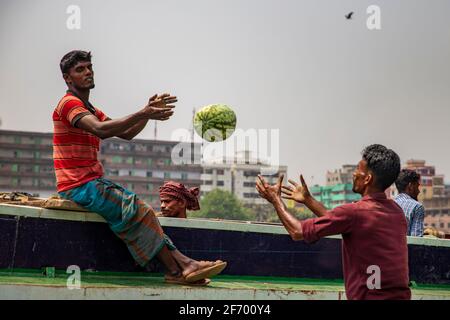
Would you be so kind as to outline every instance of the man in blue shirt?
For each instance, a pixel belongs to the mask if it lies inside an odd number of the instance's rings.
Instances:
[[[415,171],[407,169],[402,169],[395,183],[399,193],[394,200],[404,211],[408,223],[407,236],[415,236],[422,237],[423,235],[425,211],[423,205],[418,202],[417,199],[420,192],[419,188],[420,184],[420,175]]]

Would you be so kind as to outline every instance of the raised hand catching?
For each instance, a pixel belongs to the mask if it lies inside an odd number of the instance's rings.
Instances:
[[[285,175],[280,175],[276,184],[272,185],[269,185],[261,175],[258,175],[258,179],[256,182],[256,188],[261,197],[272,203],[273,203],[281,197],[281,187],[284,176]]]
[[[169,119],[174,113],[173,108],[176,106],[172,104],[177,102],[177,98],[167,93],[160,95],[156,94],[150,98],[148,104],[144,108],[144,114],[150,119],[164,121]]]
[[[293,186],[282,186],[282,190],[281,190],[284,195],[281,197],[285,199],[293,200],[300,203],[305,203],[306,200],[311,197],[311,195],[306,184],[302,175],[300,175],[300,183],[302,184],[299,184],[294,181],[289,179],[288,182]]]

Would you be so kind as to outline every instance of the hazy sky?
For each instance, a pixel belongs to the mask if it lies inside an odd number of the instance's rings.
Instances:
[[[52,132],[51,113],[66,89],[58,67],[61,56],[73,49],[92,50],[96,82],[96,87],[91,94],[91,101],[113,118],[132,113],[144,106],[152,93],[168,91],[178,96],[177,110],[172,119],[159,125],[159,139],[169,139],[176,128],[190,128],[192,109],[213,103],[224,103],[232,106],[237,115],[239,129],[280,129],[280,159],[282,164],[288,165],[290,177],[302,171],[307,177],[314,176],[314,183],[323,183],[326,170],[340,167],[343,163],[356,163],[364,146],[373,143],[382,143],[398,152],[403,162],[410,158],[425,159],[450,180],[450,0],[418,1],[363,1],[238,0],[140,1],[12,1],[0,0],[0,116],[3,129]],[[366,8],[373,3],[381,8],[381,30],[370,31],[366,26]],[[69,30],[66,26],[68,5],[78,5],[81,10],[81,30]],[[153,138],[153,124],[140,133],[139,138]],[[355,12],[353,20],[345,20],[344,15],[351,11]]]

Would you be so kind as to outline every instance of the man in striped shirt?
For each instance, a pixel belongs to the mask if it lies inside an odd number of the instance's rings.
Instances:
[[[54,162],[57,184],[57,190],[61,197],[71,200],[83,207],[102,216],[107,222],[112,231],[126,244],[135,262],[145,268],[153,258],[158,258],[167,269],[166,281],[171,283],[195,285],[208,285],[210,277],[220,273],[227,264],[221,260],[213,261],[197,261],[182,254],[164,233],[153,209],[132,192],[113,182],[103,178],[104,173],[102,165],[97,156],[100,146],[101,139],[117,136],[126,140],[130,140],[143,130],[150,119],[162,121],[168,120],[173,114],[174,104],[178,99],[170,94],[154,95],[144,107],[134,113],[119,119],[110,119],[98,108],[93,106],[89,101],[90,90],[95,87],[90,52],[75,50],[65,55],[60,62],[60,68],[68,88],[66,95],[60,100],[53,113],[54,133]]]
[[[408,223],[407,236],[413,236],[422,237],[423,235],[425,211],[423,205],[417,201],[420,192],[419,188],[420,184],[420,175],[415,171],[407,169],[402,169],[395,183],[399,193],[395,199],[396,203],[403,209]]]

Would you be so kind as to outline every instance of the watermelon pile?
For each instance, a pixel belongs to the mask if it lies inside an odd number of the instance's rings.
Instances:
[[[216,142],[225,140],[233,133],[236,127],[236,116],[233,110],[229,106],[222,104],[214,104],[212,105],[208,105],[197,111],[194,117],[194,128],[198,135],[210,142]]]

